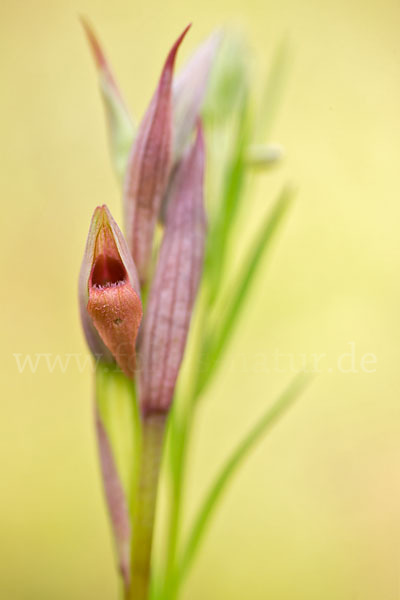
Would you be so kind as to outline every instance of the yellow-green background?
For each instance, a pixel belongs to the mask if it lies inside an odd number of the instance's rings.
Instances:
[[[77,18],[80,12],[90,16],[101,36],[135,115],[140,116],[153,90],[167,47],[189,20],[195,24],[182,49],[181,61],[214,26],[231,21],[247,33],[257,61],[256,74],[264,72],[276,44],[284,35],[290,39],[293,61],[287,92],[272,136],[286,147],[286,164],[273,176],[262,176],[254,197],[247,200],[253,226],[267,207],[279,182],[289,177],[299,188],[296,204],[268,268],[264,264],[231,349],[202,409],[192,454],[189,501],[189,517],[215,470],[241,433],[291,377],[291,373],[258,372],[256,354],[272,355],[275,349],[298,354],[328,353],[323,372],[292,412],[257,449],[230,490],[216,518],[183,595],[184,599],[325,600],[400,600],[400,543],[399,272],[400,8],[397,0],[283,0],[274,3],[261,0],[143,1],[107,0],[2,0],[0,11],[1,364],[0,433],[0,599],[5,600],[110,600],[117,596],[111,541],[103,505],[92,424],[90,372],[81,375],[76,368],[50,374],[42,364],[36,374],[18,373],[14,353],[86,353],[77,313],[76,280],[91,212],[96,205],[106,202],[119,219],[121,212],[118,189],[109,165],[103,119],[93,66]],[[376,373],[341,373],[334,367],[338,356],[354,341],[358,358],[372,352],[378,359]]]

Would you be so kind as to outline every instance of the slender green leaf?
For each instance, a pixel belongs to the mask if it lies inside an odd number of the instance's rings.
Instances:
[[[223,303],[227,307],[224,312],[220,327],[205,340],[201,359],[202,367],[198,381],[197,396],[201,393],[213,372],[222,353],[233,331],[259,264],[284,218],[291,203],[294,191],[287,187],[281,193],[272,211],[266,218],[243,266],[233,290],[229,295],[232,301]]]
[[[284,414],[293,404],[310,380],[310,375],[303,373],[299,373],[289,386],[272,406],[268,408],[255,425],[244,437],[225,464],[212,485],[199,511],[188,540],[183,551],[176,576],[176,587],[180,584],[187,573],[203,538],[207,527],[222,497],[233,477],[238,471],[244,460],[255,446],[267,432]]]
[[[237,125],[237,132],[233,142],[233,149],[227,166],[222,194],[221,204],[216,215],[215,223],[211,226],[208,238],[205,261],[205,271],[208,279],[209,291],[208,303],[211,305],[214,301],[219,288],[225,260],[229,236],[242,199],[246,176],[247,162],[246,150],[248,145],[249,135],[248,111],[246,98],[244,98],[239,121]]]

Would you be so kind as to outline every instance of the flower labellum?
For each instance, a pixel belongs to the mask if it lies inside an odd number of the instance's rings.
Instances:
[[[172,126],[172,84],[173,70],[177,51],[190,25],[183,32],[175,43],[170,51],[163,68],[157,89],[141,124],[128,161],[124,193],[125,220],[128,243],[139,274],[141,284],[146,282],[151,259],[154,231],[162,199],[166,188],[171,166]]]
[[[193,308],[202,271],[206,228],[206,221],[203,200],[204,156],[204,142],[201,127],[199,126],[196,139],[180,163],[175,174],[166,217],[165,231],[160,250],[158,262],[149,297],[147,313],[143,328],[141,344],[140,399],[142,414],[167,413],[172,401],[179,370],[183,357]]]
[[[80,276],[80,300],[82,320],[88,343],[94,354],[107,362],[114,361],[128,377],[134,378],[136,356],[135,343],[142,316],[142,306],[139,294],[139,286],[135,267],[122,234],[105,205],[95,210],[92,220]]]

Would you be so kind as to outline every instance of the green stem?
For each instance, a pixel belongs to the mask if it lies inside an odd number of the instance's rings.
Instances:
[[[151,557],[158,485],[164,438],[166,415],[155,414],[144,417],[142,421],[142,431],[141,450],[138,485],[134,509],[132,528],[131,565],[131,578],[130,587],[126,596],[126,600],[148,600],[151,574]]]

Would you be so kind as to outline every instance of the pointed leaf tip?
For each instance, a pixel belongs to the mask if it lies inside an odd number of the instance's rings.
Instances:
[[[165,62],[164,69],[165,70],[168,68],[173,69],[177,52],[182,42],[192,25],[190,22],[185,28],[176,41],[173,45],[169,53]]]
[[[97,66],[100,69],[105,69],[109,70],[108,64],[104,53],[91,25],[88,20],[85,16],[81,15],[79,18],[82,26],[84,30]]]
[[[80,19],[95,61],[98,73],[100,88],[104,104],[108,128],[109,140],[111,156],[118,179],[121,180],[125,172],[128,157],[134,138],[135,130],[131,116],[127,108],[119,88],[115,80],[112,69],[93,28],[85,17],[81,17]]]

